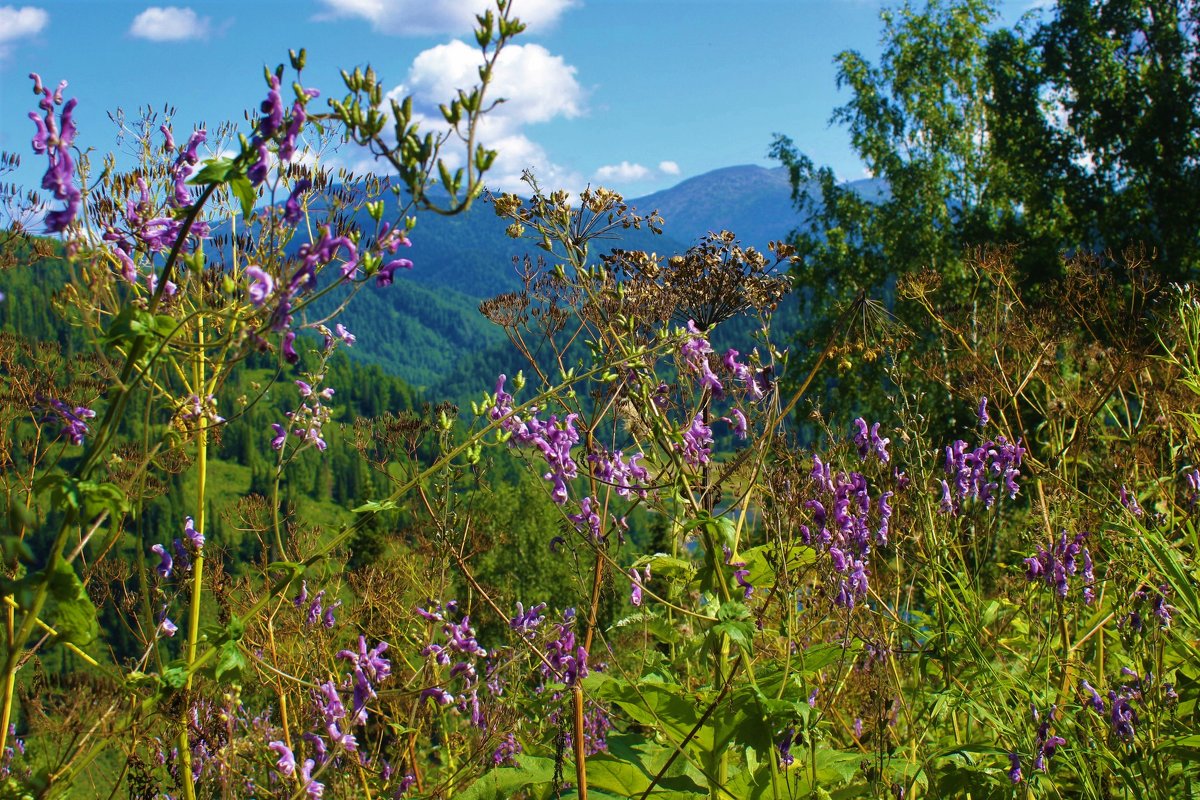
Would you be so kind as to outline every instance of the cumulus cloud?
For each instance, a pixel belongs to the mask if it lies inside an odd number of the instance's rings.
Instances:
[[[497,59],[487,99],[505,99],[483,118],[478,129],[480,143],[499,152],[497,160],[486,177],[486,184],[493,190],[508,191],[521,189],[520,176],[525,169],[532,169],[544,186],[578,191],[585,184],[581,175],[551,160],[544,148],[525,135],[525,127],[559,118],[574,118],[584,114],[585,94],[575,78],[576,69],[538,44],[508,46]],[[414,111],[423,129],[446,129],[438,107],[456,96],[458,89],[473,86],[478,80],[479,55],[477,49],[456,40],[423,51],[415,58],[405,82],[390,92],[389,96],[398,99],[409,94],[413,95]],[[462,154],[455,151],[451,140],[444,155],[448,165],[461,165]]]
[[[669,160],[664,160],[659,163],[658,167],[659,171],[665,175],[675,176],[680,174],[681,170],[677,162]]]
[[[618,164],[602,166],[595,171],[594,178],[603,183],[627,183],[646,179],[653,173],[650,169],[640,164],[623,161]]]
[[[14,6],[0,6],[0,44],[37,34],[45,27],[49,20],[49,15],[45,10],[31,6],[18,8]]]
[[[42,31],[49,22],[49,14],[43,9],[31,6],[18,8],[14,6],[0,6],[0,61],[6,60],[11,51],[11,42],[23,38],[33,36]]]
[[[150,7],[135,17],[129,31],[132,36],[160,42],[207,38],[211,20],[206,17],[200,17],[190,7]]]
[[[468,33],[476,24],[475,15],[494,7],[492,0],[440,0],[433,2],[426,0],[320,0],[329,12],[316,17],[321,20],[351,17],[361,18],[370,22],[374,30],[383,34],[420,36],[448,33],[458,35]],[[534,32],[552,25],[566,9],[576,4],[576,0],[520,0],[514,14]]]

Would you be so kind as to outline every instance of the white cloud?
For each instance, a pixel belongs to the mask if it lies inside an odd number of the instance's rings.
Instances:
[[[318,20],[351,17],[366,19],[376,31],[384,34],[421,36],[447,33],[457,35],[466,34],[476,26],[475,15],[496,7],[492,0],[372,0],[320,0],[330,13],[317,16]],[[576,4],[576,0],[520,0],[515,7],[515,15],[533,32],[551,26],[566,9]]]
[[[190,7],[169,7],[149,7],[134,19],[130,29],[130,34],[137,37],[160,42],[207,38],[209,32],[210,18],[200,17]]]
[[[680,174],[681,170],[677,162],[669,160],[664,160],[659,163],[658,167],[659,171],[665,175],[675,176]]]
[[[39,33],[49,21],[49,14],[44,10],[36,7],[28,6],[18,8],[14,6],[0,6],[0,42],[7,42]]]
[[[647,179],[651,174],[651,170],[640,164],[623,161],[619,164],[601,166],[594,173],[595,180],[608,184],[615,183],[626,183]]]
[[[495,65],[492,82],[488,89],[487,100],[505,99],[485,116],[485,121],[494,133],[507,133],[524,125],[545,122],[558,117],[574,118],[583,113],[583,91],[575,78],[576,69],[540,45],[511,45],[501,53]],[[440,118],[438,106],[456,96],[458,90],[469,88],[478,82],[479,52],[463,42],[455,40],[423,51],[414,60],[405,84],[394,89],[391,96],[413,95],[415,107],[432,118]]]
[[[509,45],[497,60],[485,103],[501,98],[505,100],[486,114],[478,126],[478,140],[486,147],[497,150],[499,155],[484,180],[492,191],[522,191],[527,187],[519,180],[523,171],[530,168],[545,189],[581,190],[586,183],[580,174],[554,162],[544,148],[526,135],[525,127],[559,118],[576,118],[585,112],[585,94],[575,78],[576,69],[538,44]],[[457,96],[457,90],[469,88],[478,81],[479,51],[458,40],[422,51],[414,60],[405,83],[388,93],[395,100],[409,94],[413,95],[415,117],[424,130],[444,131],[447,127],[437,107]],[[447,143],[442,157],[452,169],[463,164],[463,154],[452,137]]]

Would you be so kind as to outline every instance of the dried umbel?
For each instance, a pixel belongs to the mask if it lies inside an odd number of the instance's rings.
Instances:
[[[772,258],[752,247],[743,248],[730,231],[708,234],[702,241],[682,255],[675,255],[663,261],[655,255],[640,251],[616,250],[600,259],[621,280],[629,308],[648,308],[664,313],[659,319],[668,318],[683,323],[691,320],[702,329],[708,329],[739,314],[754,311],[770,315],[791,287],[791,278],[777,270],[781,264],[794,260],[792,247],[781,243],[771,243]]]

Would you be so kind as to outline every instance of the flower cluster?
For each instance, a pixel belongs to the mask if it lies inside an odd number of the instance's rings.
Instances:
[[[1165,630],[1170,627],[1175,609],[1167,600],[1171,590],[1167,584],[1161,584],[1157,588],[1144,586],[1139,587],[1133,594],[1131,598],[1133,607],[1127,615],[1121,619],[1121,625],[1127,625],[1134,633],[1141,633],[1145,627],[1143,615],[1144,606],[1148,603],[1150,607],[1150,611],[1157,620],[1161,629]]]
[[[45,222],[47,230],[55,233],[64,231],[78,215],[82,194],[74,182],[75,164],[70,152],[76,133],[73,114],[78,99],[72,98],[64,103],[63,92],[68,83],[63,80],[54,91],[43,85],[41,78],[36,72],[29,75],[34,82],[34,93],[41,95],[39,107],[45,114],[40,117],[37,112],[28,112],[37,129],[32,142],[34,153],[47,155],[48,165],[41,184],[42,188],[51,191],[55,199],[65,203],[65,207],[47,214]],[[57,106],[62,106],[61,113],[56,115]]]
[[[1144,704],[1146,693],[1150,691],[1155,681],[1153,673],[1149,672],[1144,676],[1139,675],[1133,670],[1123,666],[1121,671],[1129,680],[1115,688],[1110,688],[1107,693],[1108,703],[1087,680],[1080,680],[1080,687],[1085,696],[1083,702],[1097,714],[1105,718],[1112,736],[1116,740],[1127,743],[1134,741],[1139,718],[1135,704]],[[1167,701],[1177,700],[1178,696],[1170,684],[1163,684],[1162,688]]]
[[[647,493],[646,487],[649,481],[648,471],[637,463],[645,456],[640,452],[635,453],[626,458],[622,451],[610,453],[599,447],[596,452],[590,453],[587,457],[593,476],[599,480],[614,487],[619,496],[629,498],[633,493],[644,498]]]
[[[1020,467],[1026,450],[1018,443],[1010,443],[1001,435],[994,441],[988,440],[971,451],[964,440],[958,440],[945,448],[945,470],[951,481],[943,480],[940,513],[955,515],[959,513],[964,502],[970,499],[981,500],[989,509],[1003,492],[1012,500],[1020,490],[1016,480],[1020,475]]]
[[[340,599],[326,605],[322,605],[327,591],[321,589],[314,595],[310,596],[307,589],[307,582],[302,580],[301,591],[292,601],[295,608],[303,610],[305,624],[310,628],[320,623],[327,629],[332,629],[336,624],[335,612],[343,604]]]
[[[889,463],[890,456],[886,449],[891,439],[881,437],[879,433],[880,423],[876,422],[868,428],[868,423],[861,417],[854,420],[855,426],[859,429],[853,440],[858,450],[860,460],[866,461],[870,455],[874,454],[881,463]]]
[[[27,779],[31,770],[27,767],[21,770],[14,770],[14,761],[18,755],[25,756],[25,743],[23,739],[17,737],[15,724],[9,724],[9,735],[12,739],[13,744],[6,747],[0,758],[0,778],[6,778],[15,773]]]
[[[72,408],[60,399],[49,399],[50,412],[42,418],[42,422],[59,421],[63,426],[59,435],[65,437],[74,445],[82,445],[84,438],[89,431],[88,425],[84,420],[96,418],[95,412],[87,407],[80,406]]]
[[[543,477],[552,483],[551,498],[559,505],[566,504],[568,497],[567,482],[578,476],[578,467],[570,451],[580,441],[580,434],[576,427],[578,415],[572,413],[562,420],[552,413],[544,420],[538,418],[536,407],[529,407],[527,417],[523,418],[514,412],[513,396],[505,391],[506,376],[502,374],[498,378],[492,405],[486,412],[492,421],[502,421],[500,426],[509,436],[509,445],[515,447],[534,447],[541,453],[550,470]]]
[[[159,563],[155,567],[155,572],[160,580],[167,580],[177,565],[180,570],[190,570],[192,557],[202,553],[205,542],[204,534],[195,528],[193,518],[189,516],[185,518],[183,537],[174,539],[170,553],[163,544],[155,544],[150,549],[159,559]]]
[[[254,136],[248,148],[256,155],[257,159],[247,172],[247,176],[253,185],[258,186],[266,180],[270,165],[269,143],[278,136],[277,155],[280,162],[288,162],[295,154],[297,138],[307,120],[306,107],[309,100],[319,96],[319,91],[312,88],[301,88],[297,83],[295,92],[296,98],[291,107],[290,114],[285,114],[283,101],[280,91],[281,79],[279,74],[273,74],[268,78],[269,88],[267,97],[260,105],[261,116],[256,126]]]
[[[588,675],[588,652],[581,643],[577,642],[574,630],[576,615],[575,608],[569,608],[563,611],[561,620],[554,623],[554,637],[546,647],[546,661],[539,666],[544,678],[551,681],[562,683],[569,687]]]
[[[889,501],[893,494],[889,491],[872,500],[867,479],[859,472],[834,474],[830,466],[814,455],[811,481],[817,495],[803,504],[811,514],[812,526],[801,525],[801,540],[827,555],[837,576],[838,586],[835,603],[852,609],[856,602],[866,596],[869,587],[868,576],[869,556],[874,545],[886,545],[892,511]]]
[[[1050,729],[1055,717],[1057,709],[1056,705],[1051,705],[1038,727],[1035,744],[1035,755],[1033,763],[1034,769],[1044,772],[1048,771],[1048,761],[1054,754],[1059,746],[1066,745],[1066,740],[1062,737],[1055,734],[1051,734]],[[1031,711],[1035,722],[1039,721],[1040,714],[1035,706]]]
[[[318,391],[305,381],[297,379],[295,383],[299,391],[302,402],[297,411],[287,412],[292,435],[299,439],[301,446],[313,445],[320,451],[324,451],[328,445],[322,437],[323,426],[331,420],[332,410],[320,401],[332,399],[334,389],[327,387]],[[271,428],[275,435],[271,441],[271,448],[278,451],[282,450],[287,440],[287,427],[278,423],[272,423]]]
[[[1091,555],[1085,543],[1089,533],[1081,531],[1068,541],[1067,531],[1062,531],[1049,550],[1038,544],[1038,553],[1025,559],[1027,581],[1042,581],[1046,586],[1054,588],[1059,598],[1066,598],[1069,590],[1069,578],[1079,573],[1084,582],[1083,593],[1085,603],[1090,604],[1094,598],[1093,587],[1095,580]]]
[[[487,675],[487,667],[481,663],[489,654],[487,650],[480,646],[467,614],[457,623],[452,619],[457,610],[457,601],[450,601],[431,610],[418,608],[417,613],[431,622],[440,622],[444,643],[431,642],[420,651],[423,656],[431,656],[437,664],[450,667],[449,680],[459,679],[466,690],[457,697],[442,686],[432,686],[421,692],[422,699],[432,699],[441,706],[457,703],[459,711],[469,716],[472,725],[481,729],[487,729],[487,720],[483,710],[479,692],[482,665],[483,675]]]

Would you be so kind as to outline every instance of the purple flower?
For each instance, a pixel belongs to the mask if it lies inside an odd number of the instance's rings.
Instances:
[[[521,603],[516,602],[517,614],[509,620],[509,628],[523,637],[531,635],[544,619],[542,612],[546,609],[546,603],[539,603],[526,611]]]
[[[173,188],[172,203],[177,207],[184,207],[190,205],[192,200],[186,182],[198,160],[198,146],[206,141],[206,130],[198,129],[192,133],[186,146],[179,154],[170,172],[173,180]]]
[[[342,604],[342,600],[338,600],[326,606],[322,619],[323,626],[327,629],[332,629],[336,624],[335,612]]]
[[[187,542],[194,551],[198,553],[203,549],[205,542],[203,534],[197,531],[194,526],[194,519],[188,515],[185,519],[184,535]]]
[[[340,340],[348,346],[352,346],[356,341],[356,338],[343,324],[339,323],[335,325],[335,334]]]
[[[741,439],[745,440],[747,436],[748,423],[744,414],[739,408],[735,408],[730,411],[731,417],[725,420],[733,426],[732,430],[735,436]]]
[[[282,347],[282,352],[286,361],[291,364],[297,363],[299,359],[298,354],[294,347],[294,343],[296,336],[295,331],[289,331],[283,336]]]
[[[66,436],[74,445],[82,445],[85,436],[89,431],[88,425],[83,420],[95,418],[95,412],[85,407],[78,407],[72,408],[60,400],[51,398],[49,405],[63,425],[60,435]],[[43,422],[53,418],[51,415],[43,419]]]
[[[282,449],[285,444],[287,436],[286,429],[278,423],[272,423],[271,426],[276,435],[272,439],[270,444],[272,448],[277,451]]]
[[[628,573],[631,580],[631,593],[630,600],[632,605],[636,607],[641,606],[643,602],[643,588],[641,575],[636,568],[629,568]]]
[[[1145,513],[1138,503],[1136,495],[1130,494],[1126,486],[1123,483],[1119,490],[1119,498],[1121,505],[1135,517],[1141,517]]]
[[[510,732],[505,737],[493,753],[492,758],[492,762],[494,766],[498,766],[515,763],[515,756],[523,751],[521,744],[517,742],[514,735]]]
[[[1101,714],[1105,713],[1105,705],[1103,699],[1096,689],[1090,685],[1088,681],[1080,679],[1081,687],[1090,695],[1086,701],[1087,705],[1091,706],[1095,712]]]
[[[278,755],[278,759],[276,763],[276,767],[280,773],[287,777],[291,777],[295,774],[297,766],[293,752],[283,741],[276,740],[269,743],[267,747]]]
[[[76,132],[73,114],[77,101],[74,97],[63,104],[62,92],[66,85],[66,81],[61,82],[55,92],[44,86],[36,72],[29,75],[35,82],[35,92],[42,95],[39,106],[45,114],[43,119],[35,112],[28,113],[37,129],[32,141],[32,147],[35,153],[47,155],[48,165],[41,184],[42,188],[52,191],[55,199],[66,203],[65,208],[49,213],[46,218],[46,229],[51,232],[62,232],[73,222],[78,213],[81,200],[81,190],[74,185],[75,165],[70,153]],[[63,105],[60,116],[56,118],[55,106]]]
[[[260,309],[265,303],[267,299],[274,291],[274,281],[272,276],[257,266],[250,266],[245,269],[245,274],[251,281],[249,289],[249,297],[251,304]]]
[[[151,551],[159,556],[160,562],[155,569],[160,578],[165,579],[169,577],[173,564],[173,559],[162,544],[156,544],[151,547]]]
[[[295,224],[299,222],[302,216],[302,211],[300,205],[300,197],[311,188],[312,184],[308,178],[304,178],[296,182],[285,204],[284,219],[288,224]]]
[[[986,427],[990,419],[987,409],[987,404],[988,400],[986,396],[983,396],[980,401],[977,412],[978,424],[980,428]]]
[[[685,461],[694,467],[698,467],[708,463],[712,452],[713,437],[711,428],[704,424],[699,414],[697,413],[688,429],[683,432],[683,443],[682,452]]]
[[[1022,782],[1023,778],[1020,762],[1018,754],[1011,751],[1008,755],[1010,763],[1010,767],[1008,771],[1008,776],[1010,780],[1014,785]]]
[[[389,286],[394,282],[394,272],[398,269],[413,269],[413,261],[401,258],[392,260],[383,265],[376,274],[376,285],[381,288]]]
[[[789,727],[784,733],[777,747],[779,766],[786,769],[794,763],[795,758],[791,753],[791,748],[795,740],[795,727]]]

